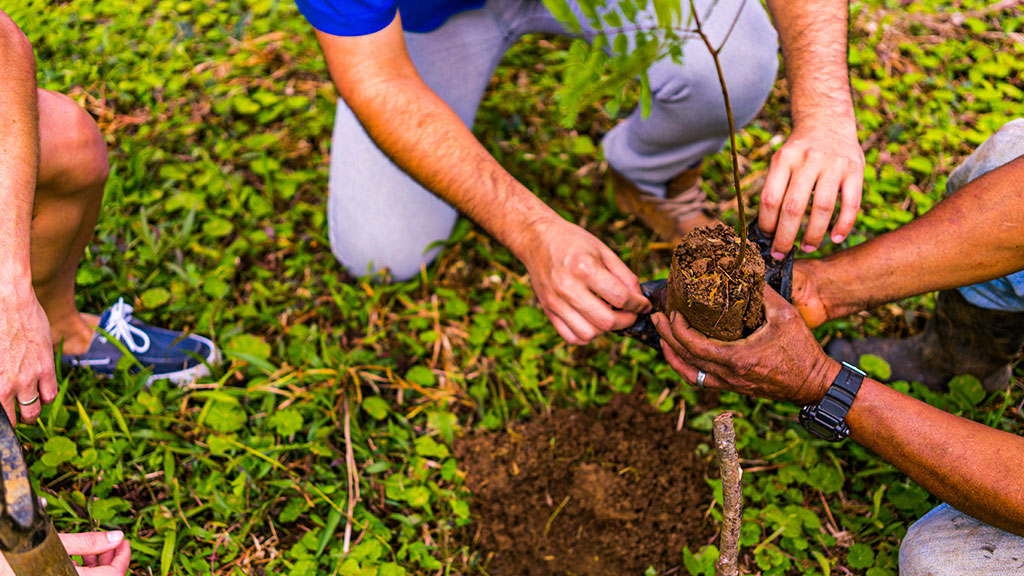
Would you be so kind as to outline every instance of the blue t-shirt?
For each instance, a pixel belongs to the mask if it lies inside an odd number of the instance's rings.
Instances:
[[[460,12],[482,7],[486,0],[295,0],[299,9],[310,23],[318,30],[336,36],[360,36],[374,33],[386,27],[394,20],[396,13],[400,11],[404,30],[411,32],[427,32],[437,29],[452,16]]]

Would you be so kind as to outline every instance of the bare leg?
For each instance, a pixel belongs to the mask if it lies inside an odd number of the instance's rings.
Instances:
[[[109,169],[105,142],[94,121],[79,105],[66,96],[40,89],[38,95],[40,143],[40,165],[31,230],[31,258],[32,280],[36,295],[48,318],[55,347],[63,344],[64,353],[83,354],[89,347],[97,321],[95,317],[79,314],[75,302],[75,282],[78,266],[97,222]]]

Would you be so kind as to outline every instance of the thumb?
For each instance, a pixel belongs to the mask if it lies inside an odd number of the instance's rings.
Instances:
[[[783,297],[770,286],[766,282],[763,292],[763,298],[767,315],[771,315],[787,308],[795,308]]]
[[[69,556],[88,555],[96,555],[115,550],[124,540],[124,533],[119,531],[100,532],[73,534],[61,534],[60,538]]]
[[[627,302],[623,309],[638,313],[651,311],[651,302],[643,295],[638,276],[610,249],[602,243],[600,253],[601,262],[614,277],[626,287],[628,298]]]

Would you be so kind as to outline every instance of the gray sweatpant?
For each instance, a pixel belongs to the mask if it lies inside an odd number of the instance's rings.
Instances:
[[[899,555],[899,576],[1024,576],[1024,538],[1001,530],[962,513],[946,504],[942,504],[923,517],[910,527],[901,545]]]
[[[377,148],[346,104],[339,100],[331,156],[328,211],[332,250],[339,261],[357,277],[389,268],[393,279],[404,280],[417,274],[422,264],[432,262],[439,248],[430,246],[448,238],[458,215],[456,210],[412,180]],[[686,43],[682,67],[668,60],[656,63],[649,71],[652,93],[652,114],[644,120],[638,111],[609,132],[603,142],[604,155],[610,165],[646,191],[662,197],[667,181],[721,148],[728,137],[725,109],[713,61],[699,37]],[[423,79],[470,127],[491,76],[507,50],[526,33],[568,33],[538,0],[489,0],[484,8],[458,14],[437,30],[427,33],[405,33],[410,56]],[[776,33],[759,1],[719,0],[704,25],[715,47],[721,43],[741,6],[743,10],[721,56],[737,126],[746,125],[761,108],[775,79],[778,65]],[[713,0],[696,0],[699,14],[705,15]],[[582,36],[591,41],[594,30],[585,29]]]

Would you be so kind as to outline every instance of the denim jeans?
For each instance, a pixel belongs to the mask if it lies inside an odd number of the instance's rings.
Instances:
[[[998,131],[990,137],[953,172],[947,182],[947,194],[951,194],[973,180],[992,170],[1010,162],[1024,154],[1024,118],[1018,118],[1006,124]],[[1006,311],[1024,312],[1024,271],[990,281],[959,289],[962,295],[971,303],[981,308]]]
[[[960,512],[946,504],[942,504],[917,521],[909,530],[901,545],[899,556],[900,576],[1024,576],[1024,538],[1017,536],[984,523]]]
[[[432,262],[438,250],[430,245],[447,240],[457,218],[456,210],[409,178],[378,149],[345,103],[338,102],[331,155],[328,213],[332,251],[355,276],[390,268],[393,279],[404,280],[417,274],[422,264]],[[667,181],[721,148],[729,136],[724,103],[712,59],[699,38],[686,42],[682,67],[669,60],[657,62],[649,71],[652,94],[652,114],[646,119],[637,111],[609,132],[602,143],[606,160],[618,171],[649,193],[663,196]],[[424,81],[451,107],[467,126],[472,126],[476,110],[494,72],[506,51],[526,33],[569,34],[538,0],[491,0],[481,9],[460,13],[434,32],[405,34],[409,54]],[[743,10],[720,56],[738,127],[752,120],[765,101],[775,80],[778,65],[776,32],[760,2],[719,0],[703,25],[716,46],[728,31],[739,9]],[[713,0],[696,0],[699,13],[706,14]],[[584,27],[582,37],[592,41],[595,31]],[[688,13],[688,2],[680,1]]]

